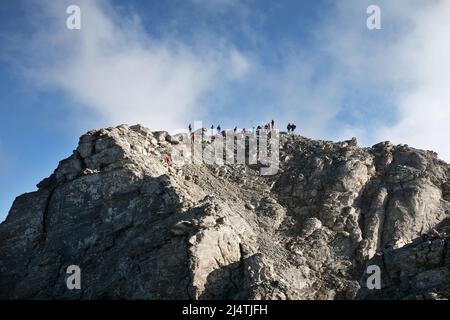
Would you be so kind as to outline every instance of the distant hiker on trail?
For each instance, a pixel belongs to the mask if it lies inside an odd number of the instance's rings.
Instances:
[[[168,166],[170,166],[172,162],[171,154],[169,152],[167,155],[166,153],[165,160]]]
[[[219,124],[216,129],[217,129],[217,133],[221,132],[221,127]]]
[[[192,127],[190,123],[188,127],[189,133],[193,132],[192,131]]]
[[[274,129],[274,121],[272,118],[271,123],[271,129]]]
[[[291,127],[292,129],[291,123],[288,123],[287,128],[288,135],[291,131]]]
[[[292,124],[291,127],[292,134],[293,134],[295,129],[296,129],[296,125],[294,124]]]
[[[211,135],[214,135],[214,125],[211,125],[210,130],[211,128]]]
[[[237,129],[237,126],[233,129],[234,133],[236,133]]]

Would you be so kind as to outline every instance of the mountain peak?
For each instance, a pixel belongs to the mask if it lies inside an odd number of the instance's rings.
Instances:
[[[237,299],[307,299],[434,298],[449,297],[450,261],[448,250],[450,207],[449,165],[438,159],[436,153],[383,141],[369,148],[358,147],[356,138],[343,142],[321,141],[275,131],[266,133],[278,143],[263,145],[260,139],[266,134],[224,132],[225,137],[231,136],[232,147],[227,149],[227,140],[200,130],[192,141],[190,134],[171,135],[164,131],[152,131],[141,125],[116,127],[90,131],[81,137],[77,148],[70,157],[60,162],[53,174],[39,183],[38,191],[17,197],[6,221],[0,225],[0,298],[50,298]],[[231,158],[224,152],[220,160],[212,164],[196,161],[193,153],[197,141],[202,155],[212,146],[223,146],[223,151],[232,151]],[[68,290],[66,268],[71,265],[80,266],[84,283],[80,290]],[[381,269],[381,290],[368,290],[366,283],[366,267],[374,264]],[[275,174],[263,175],[260,168],[277,164]],[[256,161],[252,161],[252,141],[257,141]],[[185,157],[181,166],[174,158],[181,154]],[[262,150],[268,151],[269,159],[261,159]],[[244,163],[237,161],[242,147]]]

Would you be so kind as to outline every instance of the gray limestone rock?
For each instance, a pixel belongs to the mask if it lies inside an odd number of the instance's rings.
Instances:
[[[444,299],[450,297],[450,269],[449,240],[450,198],[449,165],[438,159],[435,153],[383,142],[368,148],[358,147],[356,139],[340,142],[311,140],[297,135],[280,134],[280,167],[275,175],[261,175],[258,164],[207,164],[188,161],[181,168],[167,163],[164,158],[182,139],[163,131],[153,132],[141,125],[116,127],[90,131],[81,137],[77,148],[70,157],[60,162],[55,172],[38,184],[39,190],[17,197],[6,220],[0,225],[0,299],[334,299]],[[81,268],[82,285],[80,290],[68,290],[66,267],[77,264]],[[380,268],[382,289],[368,289],[366,267],[374,264]]]

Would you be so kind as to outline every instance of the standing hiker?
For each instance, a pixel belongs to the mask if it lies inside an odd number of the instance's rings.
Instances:
[[[291,123],[288,123],[287,127],[287,131],[289,135],[290,134],[291,128]]]
[[[271,128],[273,131],[274,127],[274,121],[272,118],[271,123]]]
[[[170,166],[172,161],[171,154],[169,153],[167,153],[165,157],[165,160],[168,166]]]
[[[296,129],[296,125],[294,124],[292,124],[291,127],[292,134],[293,134],[295,129]]]
[[[190,123],[188,127],[189,133],[193,132],[192,131],[192,127]]]
[[[217,127],[217,133],[221,132],[221,127],[219,124]]]

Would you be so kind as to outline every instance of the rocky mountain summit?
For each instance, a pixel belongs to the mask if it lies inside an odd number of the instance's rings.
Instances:
[[[318,141],[283,133],[279,135],[279,171],[273,175],[261,175],[259,164],[235,164],[211,165],[189,162],[180,167],[168,164],[164,157],[181,141],[165,132],[153,132],[140,125],[132,126],[122,125],[117,127],[91,131],[81,137],[77,148],[70,157],[62,161],[52,175],[38,184],[38,191],[19,196],[15,201],[5,222],[0,225],[0,298],[9,299],[333,299],[445,299],[450,297],[450,166],[437,158],[436,153],[383,142],[368,148],[358,147],[356,139],[342,142]],[[67,269],[72,264],[81,268],[81,289],[69,290],[66,285]],[[381,271],[381,289],[367,289],[367,266],[377,265]]]

